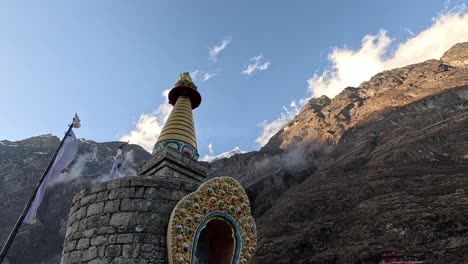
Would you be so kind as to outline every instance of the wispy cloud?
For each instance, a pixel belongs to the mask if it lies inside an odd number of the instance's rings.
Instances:
[[[216,76],[218,74],[212,73],[207,72],[205,73],[204,73],[203,77],[203,81],[206,81]]]
[[[368,80],[374,75],[379,72],[431,59],[439,59],[443,53],[456,43],[468,41],[468,15],[465,4],[456,6],[450,10],[448,6],[450,2],[446,2],[445,10],[449,11],[437,15],[432,21],[432,25],[403,42],[395,44],[393,39],[389,36],[385,30],[380,30],[377,34],[364,36],[359,49],[353,50],[346,48],[335,48],[328,54],[329,66],[321,73],[314,74],[311,78],[307,80],[309,93],[308,97],[300,99],[299,109],[312,97],[318,97],[322,95],[333,97],[341,92],[345,87],[352,86],[357,87],[364,81]],[[264,121],[261,125],[262,130],[256,141],[261,146],[267,143],[270,137],[274,135],[285,124],[294,117],[295,108],[284,108],[278,118],[272,121]],[[393,49],[392,45],[396,45],[396,49]]]
[[[170,90],[163,90],[162,96],[166,99],[165,103],[160,105],[153,113],[146,114],[142,114],[136,124],[136,128],[120,138],[120,141],[128,141],[132,144],[138,144],[151,153],[154,145],[172,109],[172,105],[168,104],[167,97]]]
[[[414,35],[415,37],[415,33],[409,28],[403,28],[403,30],[407,32],[409,35],[413,37]]]
[[[249,64],[243,69],[242,73],[247,75],[251,75],[257,71],[263,71],[267,69],[268,69],[271,64],[271,62],[267,61],[262,55],[258,55],[249,59]]]
[[[208,146],[209,153],[212,155],[214,155],[214,151],[212,145],[212,144],[211,142]]]
[[[192,72],[191,71],[190,75],[193,81],[207,81],[218,75],[216,73],[204,72],[197,70]]]
[[[217,56],[231,43],[232,39],[229,35],[228,37],[226,37],[220,42],[211,48],[209,50],[209,58],[214,62],[218,61],[217,60]]]
[[[201,74],[199,70],[194,70],[196,71],[191,72],[190,75],[193,81],[195,81],[199,78],[200,74]]]

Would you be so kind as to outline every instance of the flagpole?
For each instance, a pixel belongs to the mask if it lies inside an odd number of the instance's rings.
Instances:
[[[72,130],[74,122],[69,125],[67,132],[66,132],[53,156],[38,182],[34,191],[24,208],[16,223],[14,227],[10,233],[7,240],[2,249],[0,253],[0,264],[3,262],[13,241],[16,236],[18,231],[21,226],[23,221],[31,206],[39,189],[55,160],[59,151],[63,144],[68,134]]]

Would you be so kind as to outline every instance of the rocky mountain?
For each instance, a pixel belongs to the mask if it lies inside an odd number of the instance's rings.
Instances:
[[[376,263],[382,250],[389,249],[435,263],[465,263],[468,256],[468,49],[468,43],[461,43],[448,50],[440,60],[431,60],[379,73],[358,87],[348,87],[332,100],[325,96],[311,99],[296,117],[284,127],[258,152],[237,155],[211,164],[211,176],[233,175],[247,187],[258,223],[259,248],[255,259],[256,263]]]
[[[96,182],[105,180],[113,163],[113,158],[118,147],[123,142],[115,142],[99,143],[92,141],[80,139],[78,157],[71,166],[70,173],[62,175],[48,188],[38,212],[39,223],[32,225],[23,225],[10,250],[7,263],[39,263],[48,264],[59,263],[66,229],[69,207],[72,197],[82,189]],[[60,142],[59,138],[49,135],[45,135],[14,142],[4,140],[0,142],[0,245],[2,246],[21,211],[33,190],[42,173]],[[151,155],[138,145],[126,145],[125,150],[124,173],[136,175],[136,168]]]
[[[297,116],[277,133],[260,151],[237,154],[208,163],[209,178],[225,175],[234,177],[246,187],[257,223],[259,240],[255,263],[349,263],[354,264],[377,263],[382,250],[391,249],[406,255],[442,264],[466,263],[468,253],[468,43],[461,43],[448,50],[440,60],[431,60],[379,73],[358,87],[348,87],[333,99],[324,96],[310,99]],[[112,160],[119,142],[98,143],[81,139],[79,156],[70,173],[49,188],[39,211],[40,224],[23,227],[12,248],[8,263],[59,263],[69,203],[74,193],[98,181],[104,180],[112,164]],[[58,138],[51,136],[42,136],[14,142],[0,140],[0,240],[2,244],[27,198],[26,193],[30,193],[59,142]],[[151,155],[138,146],[129,145],[126,150],[128,154],[125,174],[135,174],[135,168]]]

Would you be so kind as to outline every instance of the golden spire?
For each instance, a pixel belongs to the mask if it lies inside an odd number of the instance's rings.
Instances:
[[[197,149],[196,139],[193,120],[192,111],[200,105],[201,101],[201,97],[188,72],[180,74],[179,79],[174,88],[170,91],[168,96],[170,104],[174,105],[174,106],[163,128],[156,144],[153,150],[153,153],[166,147],[170,147],[174,148],[185,155],[198,160],[199,155]]]

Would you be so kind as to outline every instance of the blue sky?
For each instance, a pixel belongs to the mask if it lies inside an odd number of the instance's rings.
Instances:
[[[119,140],[133,131],[140,135],[131,143],[140,143],[143,129],[160,129],[166,110],[161,94],[175,83],[180,72],[198,72],[196,83],[203,98],[201,106],[194,111],[195,122],[200,154],[209,154],[208,146],[211,142],[213,156],[238,146],[244,150],[256,150],[263,144],[257,140],[268,125],[278,121],[264,136],[271,134],[295,114],[305,99],[323,93],[332,96],[348,82],[344,76],[335,83],[336,73],[340,68],[341,62],[365,57],[365,35],[374,36],[369,45],[382,52],[373,55],[377,66],[371,70],[362,69],[363,75],[352,82],[364,81],[378,70],[399,66],[406,61],[395,55],[401,49],[401,55],[412,48],[410,41],[418,43],[428,42],[423,33],[432,29],[432,38],[438,34],[434,28],[439,27],[446,31],[443,44],[433,50],[414,59],[441,55],[441,50],[459,41],[467,19],[465,1],[197,1],[4,1],[0,3],[0,139],[17,140],[41,134],[51,133],[61,136],[74,113],[79,113],[83,126],[76,131],[76,136],[101,142]],[[264,69],[253,71],[250,75],[242,72],[258,57]],[[209,50],[221,46],[224,39],[224,48],[213,58]],[[147,131],[146,142],[157,135],[159,131]],[[146,125],[140,122],[145,117],[152,117]],[[214,76],[208,80],[203,81],[204,73]],[[460,24],[457,32],[451,29],[455,23]],[[296,108],[289,105],[295,100]],[[335,61],[329,57],[335,53]]]

